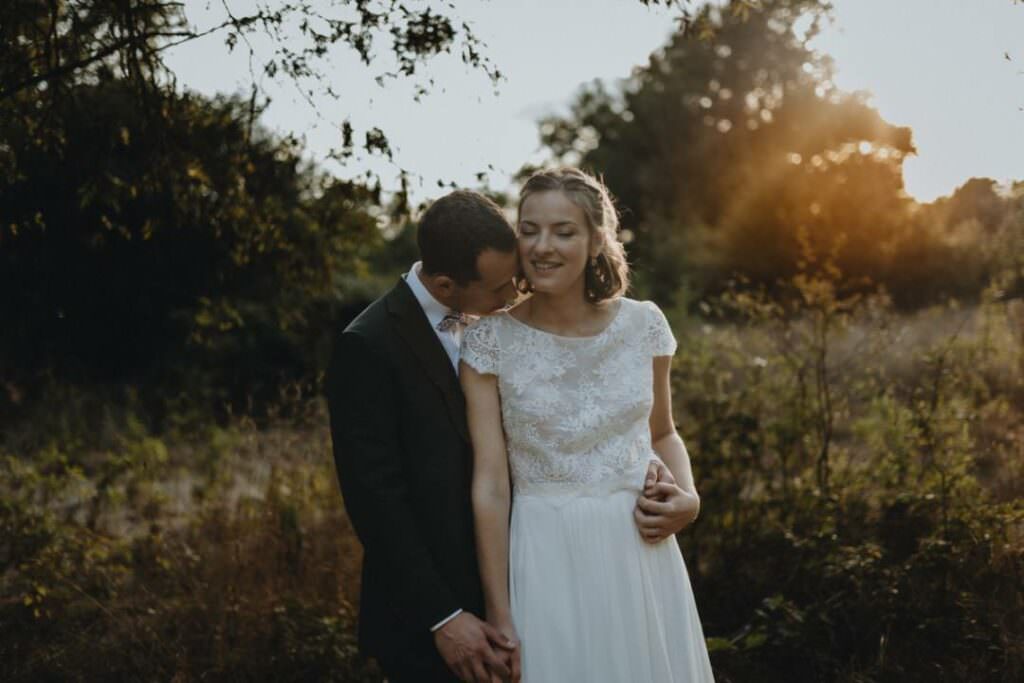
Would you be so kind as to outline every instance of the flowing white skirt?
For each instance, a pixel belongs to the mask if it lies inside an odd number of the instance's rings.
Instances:
[[[585,682],[590,683],[706,683],[714,680],[688,572],[674,537],[653,545],[643,542],[632,517],[638,489],[621,488],[591,495],[516,495],[513,502],[510,533],[510,595],[513,620],[522,645],[523,683]]]

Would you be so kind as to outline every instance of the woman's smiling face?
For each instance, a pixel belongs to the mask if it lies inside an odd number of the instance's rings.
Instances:
[[[560,294],[577,287],[583,292],[585,268],[593,250],[591,234],[583,209],[576,205],[559,189],[530,194],[522,203],[518,223],[518,247],[521,266],[534,291],[552,294]]]

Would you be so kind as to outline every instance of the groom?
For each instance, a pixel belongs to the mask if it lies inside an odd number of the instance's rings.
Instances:
[[[391,683],[465,680],[490,682],[492,673],[506,678],[518,661],[516,647],[483,621],[483,601],[476,558],[471,501],[472,457],[463,398],[457,378],[460,342],[467,315],[486,315],[504,306],[516,296],[512,280],[517,271],[515,234],[497,205],[479,193],[457,190],[435,201],[423,216],[418,229],[419,262],[384,296],[373,303],[337,337],[326,383],[334,457],[345,506],[364,549],[359,626],[360,651],[377,659]]]

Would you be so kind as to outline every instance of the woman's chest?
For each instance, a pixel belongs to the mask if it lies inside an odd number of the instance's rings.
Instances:
[[[567,427],[592,428],[604,422],[619,422],[649,411],[652,399],[652,360],[628,342],[570,346],[525,340],[509,347],[499,385],[504,415],[519,423],[527,419],[535,424],[556,423]]]

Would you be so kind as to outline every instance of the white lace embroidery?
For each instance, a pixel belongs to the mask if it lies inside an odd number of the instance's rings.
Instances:
[[[677,345],[666,318],[661,310],[652,302],[642,302],[650,311],[645,332],[645,343],[651,354],[656,356],[665,355],[674,355]]]
[[[504,313],[483,318],[465,331],[460,357],[479,372],[497,375],[513,487],[517,495],[576,494],[617,486],[640,487],[648,460],[657,457],[651,446],[648,418],[653,404],[652,355],[672,355],[677,345],[663,313],[655,304],[623,298],[616,316],[605,330],[595,336],[578,338],[562,337],[534,329]]]
[[[482,374],[499,374],[499,348],[498,341],[494,326],[494,317],[483,317],[463,331],[463,337],[460,349],[460,359]]]

